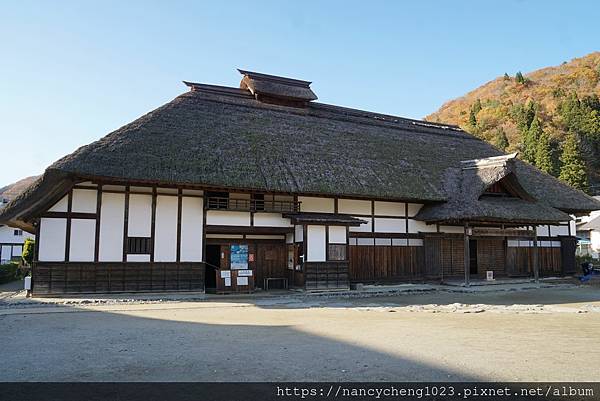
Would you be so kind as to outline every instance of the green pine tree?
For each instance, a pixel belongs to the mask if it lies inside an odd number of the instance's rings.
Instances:
[[[548,134],[543,130],[540,136],[539,136],[536,149],[535,160],[535,165],[541,170],[549,174],[553,174],[552,151]]]
[[[472,111],[473,110],[475,114],[480,113],[478,112],[482,110],[482,107],[481,100],[478,98],[475,102],[472,107]]]
[[[510,76],[505,72],[503,78],[505,80],[510,80]]]
[[[508,148],[509,144],[508,139],[502,127],[499,127],[496,131],[496,133],[494,139],[494,145],[498,148],[504,151]]]
[[[563,151],[560,158],[561,164],[559,179],[575,188],[585,191],[589,189],[585,163],[581,154],[579,146],[579,140],[574,133],[569,133],[567,136],[563,145]]]
[[[521,72],[522,71],[518,71],[515,76],[515,78],[516,82],[520,84],[524,84],[526,83],[526,79]]]
[[[475,112],[474,112],[472,108],[469,115],[469,123],[471,127],[475,128],[477,125],[477,121]]]
[[[535,164],[536,158],[537,142],[543,131],[542,127],[541,122],[537,116],[535,116],[529,128],[525,133],[523,140],[522,152],[523,154],[523,159],[531,164]]]

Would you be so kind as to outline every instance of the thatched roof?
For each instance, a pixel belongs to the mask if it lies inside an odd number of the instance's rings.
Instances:
[[[542,202],[538,201],[522,187],[517,177],[516,154],[507,155],[475,160],[462,161],[459,168],[450,168],[446,170],[443,187],[448,200],[444,203],[427,205],[420,210],[416,218],[423,221],[434,222],[457,223],[467,221],[493,222],[518,224],[563,222],[571,219],[567,214]],[[491,195],[486,195],[486,189],[499,182],[506,190],[509,196],[498,197]]]
[[[25,221],[50,202],[70,180],[101,179],[177,185],[195,185],[219,188],[240,188],[258,191],[371,198],[427,203],[448,201],[453,169],[461,169],[461,161],[503,155],[499,150],[456,127],[367,112],[312,102],[302,102],[302,95],[294,107],[260,101],[247,89],[187,83],[192,90],[127,125],[88,145],[82,147],[49,166],[42,179],[9,205],[0,216],[0,221]],[[600,208],[599,202],[518,160],[513,171],[523,188],[544,207],[535,210],[585,212]],[[535,211],[522,209],[529,214]],[[536,218],[544,216],[530,214]]]

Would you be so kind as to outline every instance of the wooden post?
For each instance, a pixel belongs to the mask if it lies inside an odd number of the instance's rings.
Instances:
[[[533,261],[534,279],[536,283],[539,283],[539,269],[538,246],[537,231],[536,226],[532,226],[533,228],[534,233],[533,248]]]
[[[465,223],[464,228],[464,286],[469,288],[470,284],[470,260],[469,239],[469,235],[468,231],[469,231],[468,223]]]

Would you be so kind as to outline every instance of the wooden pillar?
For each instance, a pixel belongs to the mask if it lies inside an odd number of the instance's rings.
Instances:
[[[465,223],[464,228],[464,286],[467,287],[470,285],[470,261],[469,238],[469,228],[468,223]]]
[[[533,246],[533,263],[534,279],[537,284],[539,281],[539,263],[538,246],[537,231],[536,226],[532,226],[533,228],[534,233]]]

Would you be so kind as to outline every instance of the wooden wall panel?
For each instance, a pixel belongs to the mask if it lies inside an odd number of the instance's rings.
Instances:
[[[423,279],[425,270],[424,269],[423,247],[407,246],[365,246],[361,245],[357,246],[348,246],[349,250],[349,271],[350,281],[354,282],[407,281]]]
[[[494,275],[498,276],[506,275],[505,266],[505,243],[503,239],[477,239],[477,251],[478,273],[479,277],[485,277],[487,271],[494,271]]]
[[[108,262],[104,263],[84,262],[61,263],[37,262],[33,269],[33,295],[56,295],[68,293],[86,293],[168,291],[172,290],[185,291],[198,291],[204,289],[204,263],[134,263]]]
[[[308,290],[320,290],[343,289],[349,289],[348,262],[344,261],[330,261],[326,262],[304,262],[305,282],[305,288]]]

